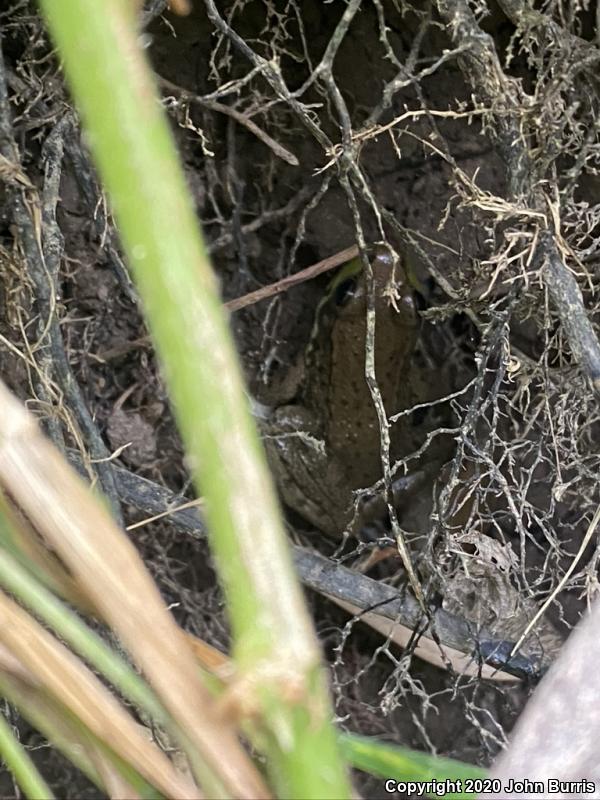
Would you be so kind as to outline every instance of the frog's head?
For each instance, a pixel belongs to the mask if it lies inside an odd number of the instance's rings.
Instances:
[[[389,313],[392,308],[402,316],[402,320],[409,328],[417,324],[417,317],[413,293],[398,258],[389,247],[383,244],[377,244],[372,247],[371,263],[375,293],[375,312]],[[335,309],[336,316],[340,319],[349,321],[354,318],[364,319],[366,311],[367,285],[361,259],[357,257],[344,266],[330,283],[326,297],[329,307]]]

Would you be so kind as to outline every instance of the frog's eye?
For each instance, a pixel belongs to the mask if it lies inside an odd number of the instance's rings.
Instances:
[[[358,285],[358,281],[356,277],[348,277],[342,281],[334,288],[333,297],[334,303],[339,307],[343,307],[356,296]]]

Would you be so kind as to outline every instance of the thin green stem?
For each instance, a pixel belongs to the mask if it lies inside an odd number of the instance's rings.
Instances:
[[[152,716],[158,724],[167,725],[170,721],[169,716],[149,687],[128,664],[62,602],[49,591],[14,558],[5,551],[0,550],[0,584],[18,598],[21,602],[50,627],[81,656],[99,672],[103,675],[129,700]]]
[[[32,761],[30,757],[21,744],[17,741],[9,724],[3,714],[0,714],[0,752],[3,762],[13,775],[15,779],[29,800],[53,800],[54,796]]]
[[[148,65],[138,45],[133,3],[115,0],[92,4],[85,0],[41,0],[41,5],[64,62],[64,69],[87,130],[88,140],[108,194],[162,364],[196,484],[204,499],[211,545],[228,604],[234,640],[234,656],[238,670],[237,696],[258,706],[269,735],[268,765],[276,792],[285,797],[347,798],[351,790],[331,722],[332,714],[319,649],[294,573],[290,554],[265,459],[249,409],[228,325],[173,142]]]

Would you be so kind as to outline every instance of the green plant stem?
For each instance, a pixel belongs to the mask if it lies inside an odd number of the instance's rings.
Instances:
[[[341,734],[340,739],[342,749],[349,762],[355,767],[383,779],[391,779],[401,783],[414,782],[421,784],[433,783],[431,790],[425,790],[425,795],[429,797],[441,796],[437,787],[451,781],[459,791],[447,791],[442,796],[448,800],[464,800],[475,797],[475,793],[466,790],[470,780],[483,780],[487,773],[481,768],[452,759],[436,756],[383,742],[372,737],[364,737],[351,734]]]
[[[14,736],[10,726],[3,714],[0,714],[0,751],[2,759],[27,797],[31,800],[53,800],[54,796],[27,753]]]
[[[127,699],[152,718],[154,723],[165,728],[189,755],[193,758],[195,750],[184,731],[176,724],[148,685],[119,654],[112,649],[62,602],[56,597],[12,555],[0,549],[0,584],[15,596],[30,610],[51,628],[82,657],[109,681]],[[0,515],[0,535],[7,522]]]
[[[102,791],[106,790],[105,781],[106,775],[104,770],[99,770],[97,760],[94,756],[94,751],[102,751],[103,755],[130,785],[141,799],[163,800],[163,795],[105,744],[99,740],[82,723],[51,697],[10,675],[0,671],[0,693],[10,701],[32,725],[92,782]],[[53,798],[52,793],[27,795],[36,798]]]
[[[105,676],[125,697],[150,715],[159,725],[171,725],[172,721],[150,688],[120,656],[116,653],[96,634],[33,576],[18,561],[5,551],[0,550],[0,584],[17,598],[30,610],[50,627],[81,656],[99,672]]]
[[[170,134],[148,66],[138,46],[132,3],[119,0],[91,3],[86,0],[41,0],[41,5],[64,62],[64,68],[87,130],[88,140],[109,197],[163,367],[193,474],[205,499],[206,517],[220,578],[226,594],[234,639],[234,654],[239,676],[236,694],[242,705],[254,702],[269,734],[268,768],[279,796],[308,798],[349,797],[349,784],[331,723],[332,712],[317,643],[292,568],[291,559],[265,460],[249,410],[228,326]]]

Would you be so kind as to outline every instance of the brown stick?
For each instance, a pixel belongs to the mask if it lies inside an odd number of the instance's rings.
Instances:
[[[358,247],[354,245],[330,256],[286,278],[223,304],[230,311],[236,311],[287,290],[320,274],[346,263],[358,255]]]
[[[195,102],[207,108],[231,117],[239,124],[245,127],[274,152],[277,156],[293,166],[299,166],[299,162],[296,156],[271,137],[256,124],[250,117],[227,105],[213,100],[208,100],[173,83],[165,78],[158,76],[159,83],[169,90],[174,92],[190,102]]]
[[[265,299],[276,295],[345,263],[356,257],[359,253],[357,246],[351,246],[328,257],[302,270],[279,281],[227,302],[223,305],[231,312],[234,312]],[[102,361],[108,361],[116,357],[120,357],[132,349],[145,346],[151,342],[151,337],[147,335],[125,343],[117,347],[99,353],[95,356]]]

